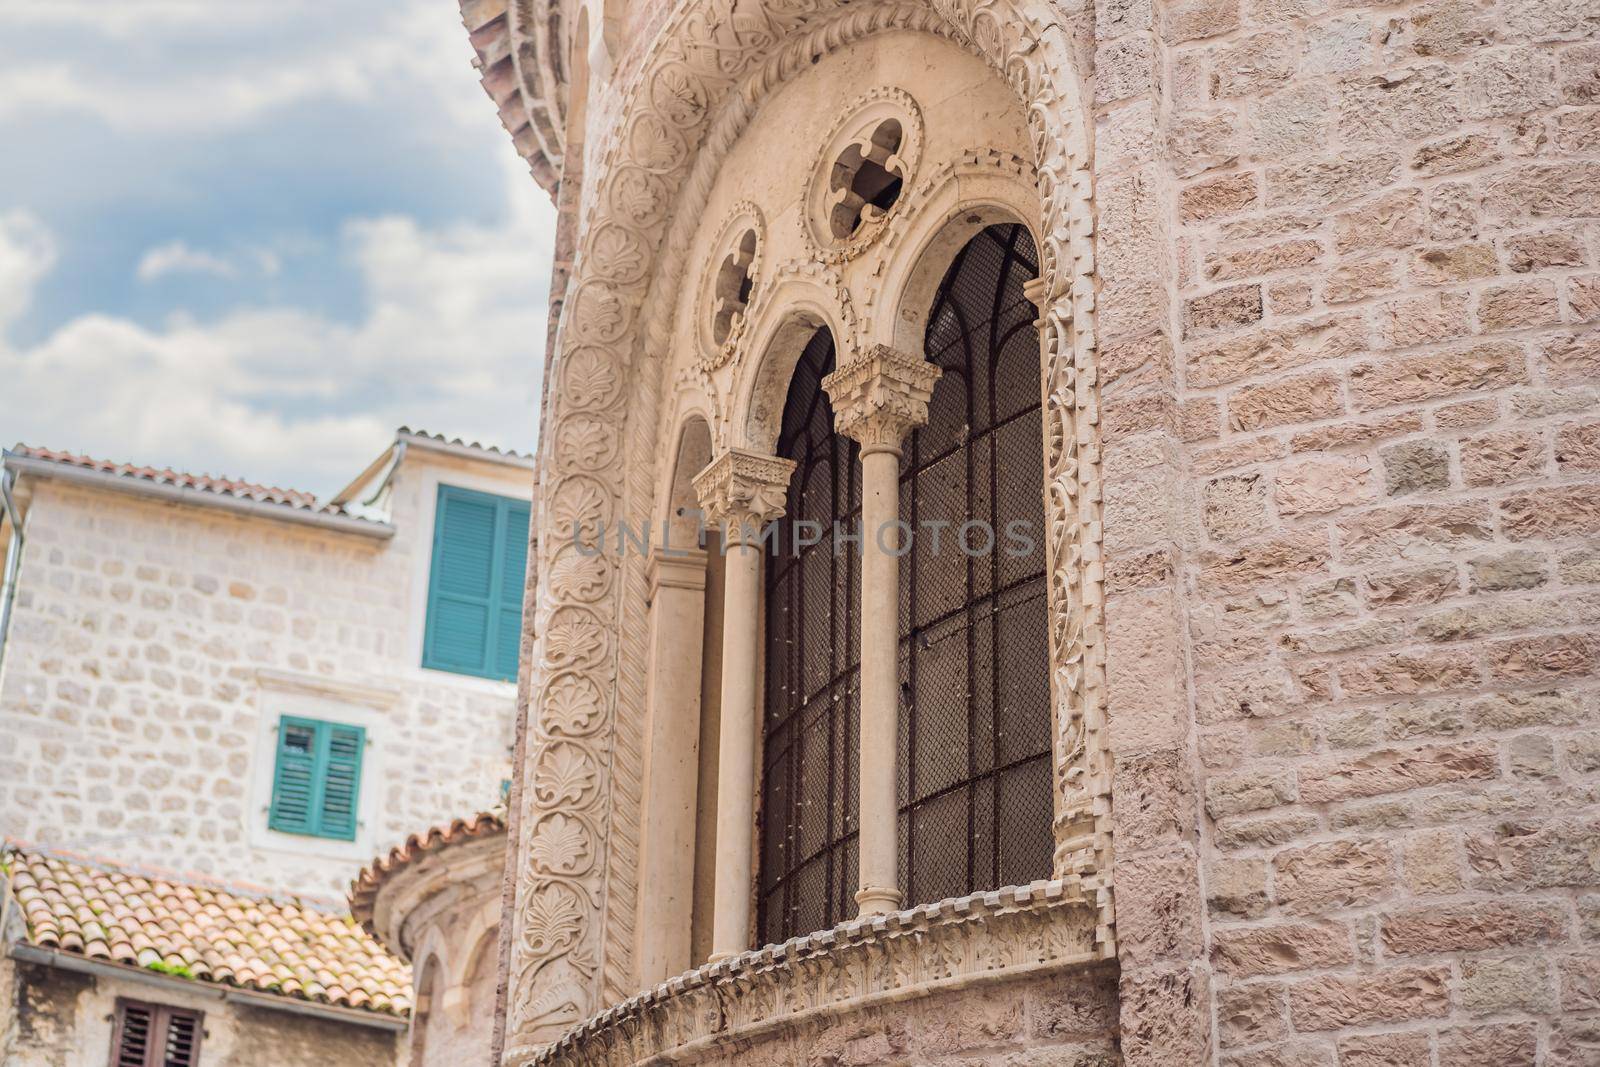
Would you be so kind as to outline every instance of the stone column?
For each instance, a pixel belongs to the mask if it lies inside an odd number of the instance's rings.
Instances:
[[[646,988],[689,969],[694,880],[701,674],[707,553],[697,549],[655,550],[650,558],[650,662],[639,882],[649,890],[640,894],[636,941],[640,983]]]
[[[922,359],[879,344],[864,355],[838,368],[822,382],[834,406],[836,431],[859,442],[862,468],[862,544],[859,767],[859,888],[855,898],[862,916],[898,910],[903,900],[898,884],[897,798],[898,656],[898,554],[907,531],[899,527],[899,448],[907,433],[927,420],[927,403],[941,370]]]
[[[757,733],[761,714],[758,698],[761,550],[759,535],[763,525],[783,514],[793,461],[740,449],[729,449],[693,478],[695,489],[708,520],[721,527],[726,556],[717,817],[717,855],[713,913],[712,963],[750,948],[754,842]]]

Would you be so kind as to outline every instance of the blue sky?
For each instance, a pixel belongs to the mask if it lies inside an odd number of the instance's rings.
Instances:
[[[330,492],[360,470],[403,424],[525,449],[533,444],[554,212],[519,160],[479,85],[455,0],[233,0],[52,0],[0,6],[0,443],[22,442]]]

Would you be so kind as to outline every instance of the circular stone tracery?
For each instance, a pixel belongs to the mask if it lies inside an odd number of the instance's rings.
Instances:
[[[880,87],[851,102],[812,166],[805,196],[806,211],[803,225],[808,238],[824,259],[835,262],[855,256],[874,241],[894,213],[912,179],[922,151],[923,129],[921,112],[912,96],[900,88]]]
[[[701,290],[697,310],[702,353],[700,362],[708,371],[723,366],[732,358],[749,317],[749,309],[757,295],[760,282],[758,275],[765,242],[765,222],[758,208],[748,202],[739,202],[723,225],[715,242]]]

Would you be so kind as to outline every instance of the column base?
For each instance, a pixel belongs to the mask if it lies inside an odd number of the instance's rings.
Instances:
[[[859,916],[885,914],[901,910],[903,903],[903,894],[896,888],[867,886],[860,889],[855,895]]]
[[[714,965],[732,958],[739,954],[731,952],[711,952],[707,959],[707,965]]]

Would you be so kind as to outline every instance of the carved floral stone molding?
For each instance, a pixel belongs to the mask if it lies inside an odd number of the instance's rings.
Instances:
[[[879,343],[863,356],[839,367],[822,380],[835,412],[835,431],[856,441],[865,449],[898,449],[909,431],[927,421],[927,404],[943,370],[924,360]]]
[[[696,1054],[911,996],[1021,978],[1097,961],[1095,908],[1064,881],[1043,881],[857,920],[699,968],[638,995],[583,1022],[525,1063],[542,1067],[621,1067],[695,1059]]]

